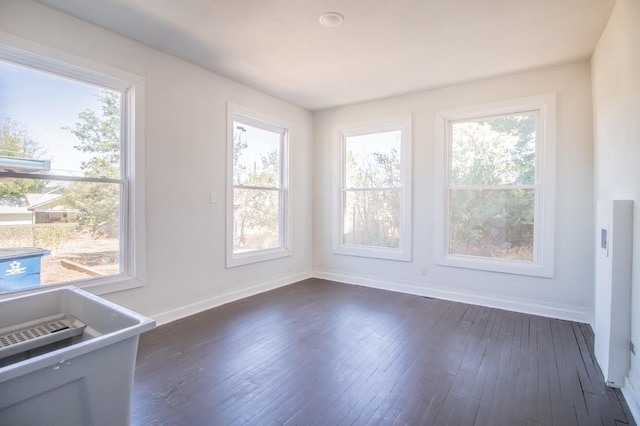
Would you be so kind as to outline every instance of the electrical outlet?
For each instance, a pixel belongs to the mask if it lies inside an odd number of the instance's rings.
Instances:
[[[422,265],[420,269],[420,274],[423,275],[427,275],[427,269],[426,265]]]

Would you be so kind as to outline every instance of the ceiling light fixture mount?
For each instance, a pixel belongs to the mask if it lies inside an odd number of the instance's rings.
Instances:
[[[343,23],[345,19],[343,15],[337,12],[328,12],[321,15],[319,19],[320,24],[325,27],[334,28],[339,26]]]

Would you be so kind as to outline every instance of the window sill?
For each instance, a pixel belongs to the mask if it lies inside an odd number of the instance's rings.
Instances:
[[[535,262],[514,260],[496,259],[471,256],[457,255],[449,255],[436,260],[436,265],[469,269],[510,274],[548,278],[553,278],[553,267],[540,264]]]
[[[339,255],[355,256],[399,261],[411,261],[411,255],[404,251],[397,249],[390,249],[366,246],[348,245],[340,245],[334,249],[333,253]]]
[[[137,288],[143,287],[144,283],[138,279],[126,276],[110,276],[102,278],[93,278],[76,281],[69,281],[53,284],[43,285],[10,291],[0,294],[0,300],[13,297],[20,295],[32,294],[59,287],[70,286],[74,286],[99,296]]]
[[[227,258],[226,267],[229,268],[261,262],[291,256],[291,251],[287,248],[279,248],[251,251],[240,253],[232,254],[231,257]]]

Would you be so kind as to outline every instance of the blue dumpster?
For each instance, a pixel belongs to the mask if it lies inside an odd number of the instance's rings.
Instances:
[[[0,250],[0,291],[7,291],[21,289],[40,285],[41,257],[50,254],[49,250],[37,248],[5,248]]]

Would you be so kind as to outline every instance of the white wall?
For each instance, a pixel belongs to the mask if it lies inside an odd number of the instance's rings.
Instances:
[[[605,30],[596,48],[592,61],[595,172],[594,179],[596,201],[606,201],[616,199],[634,200],[633,258],[631,312],[631,339],[640,351],[640,167],[640,0],[618,0]],[[629,379],[623,390],[636,419],[640,419],[640,354],[631,356]]]
[[[592,321],[594,301],[593,290],[593,237],[591,232],[594,212],[592,190],[592,122],[590,66],[588,62],[562,66],[450,87],[318,112],[315,117],[314,236],[314,269],[317,276],[390,289],[588,322]],[[436,111],[540,94],[557,93],[557,123],[556,245],[555,276],[551,279],[530,277],[439,266],[434,265],[434,171],[435,119]],[[332,137],[333,126],[413,113],[413,261],[408,263],[337,255],[332,254],[332,221],[334,194],[334,167],[338,157]],[[423,264],[427,269],[427,276],[419,275]]]
[[[0,0],[0,30],[146,77],[146,211],[147,285],[143,288],[110,295],[111,300],[165,321],[247,294],[307,277],[312,273],[324,277],[409,292],[589,322],[593,314],[593,229],[591,73],[589,63],[585,62],[465,84],[310,114],[309,112],[29,0]],[[436,266],[433,261],[435,112],[441,110],[551,92],[557,92],[558,125],[557,146],[556,267],[554,279],[528,277]],[[413,261],[408,263],[332,255],[333,170],[337,155],[333,150],[332,130],[334,126],[405,114],[413,114],[414,200]],[[215,190],[222,201],[225,188],[225,109],[227,100],[273,115],[293,123],[292,157],[293,257],[229,270],[224,268],[224,203],[208,204],[208,193]],[[419,275],[424,265],[428,274]]]
[[[164,322],[242,296],[309,277],[311,272],[311,226],[312,214],[311,185],[313,118],[310,112],[219,76],[215,74],[29,0],[0,0],[0,31],[23,38],[141,76],[146,78],[146,231],[147,282],[143,288],[107,295],[109,299]],[[292,123],[291,146],[291,201],[293,226],[293,257],[225,270],[225,222],[226,104],[227,100]],[[217,192],[218,204],[209,204],[210,191]]]

